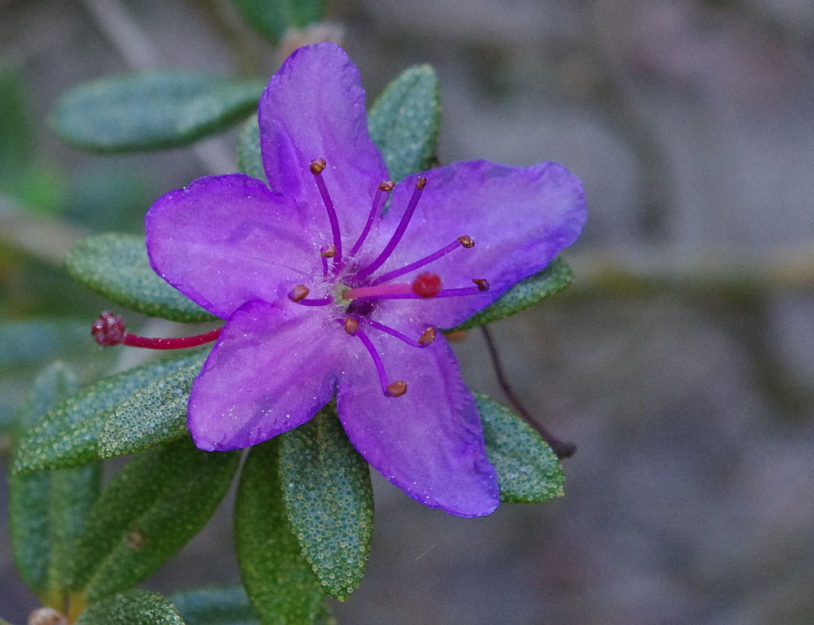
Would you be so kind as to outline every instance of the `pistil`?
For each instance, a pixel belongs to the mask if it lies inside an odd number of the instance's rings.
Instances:
[[[181,349],[194,347],[208,343],[217,339],[221,332],[221,328],[197,335],[177,338],[158,338],[146,337],[126,332],[123,319],[111,312],[105,310],[93,323],[91,333],[98,344],[102,346],[113,346],[121,344],[136,347],[160,350]]]

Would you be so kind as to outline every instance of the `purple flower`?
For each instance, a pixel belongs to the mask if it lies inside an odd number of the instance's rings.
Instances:
[[[394,190],[381,155],[370,139],[359,72],[341,48],[325,42],[296,50],[269,82],[258,106],[263,165],[270,184],[239,174],[202,178],[159,199],[146,216],[147,246],[154,270],[182,293],[227,322],[191,391],[187,423],[198,448],[224,451],[254,445],[306,422],[336,395],[337,413],[352,444],[371,465],[421,503],[464,517],[490,514],[498,504],[498,476],[487,458],[479,416],[473,397],[462,382],[455,356],[438,329],[454,327],[494,301],[513,283],[543,269],[561,249],[575,241],[586,217],[581,183],[559,164],[544,163],[528,168],[513,168],[484,161],[459,162],[404,179]],[[390,209],[381,210],[392,189]]]

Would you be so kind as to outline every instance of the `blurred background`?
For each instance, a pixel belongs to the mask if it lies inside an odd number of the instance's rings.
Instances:
[[[335,610],[341,624],[643,624],[788,625],[814,622],[814,196],[814,4],[805,0],[334,0],[328,17],[363,74],[370,100],[407,65],[428,62],[439,74],[443,109],[440,160],[483,158],[519,166],[552,159],[563,163],[585,182],[591,215],[582,239],[564,254],[577,275],[570,289],[521,314],[491,326],[512,384],[539,421],[579,448],[565,463],[566,498],[537,506],[505,505],[486,519],[461,520],[425,508],[376,478],[376,529],[367,578],[353,597]],[[179,68],[270,76],[282,55],[243,25],[225,0],[0,0],[0,423],[8,424],[34,372],[56,356],[72,360],[88,380],[124,364],[91,345],[89,323],[108,304],[69,280],[59,267],[64,252],[84,233],[114,229],[140,233],[144,213],[156,197],[203,174],[234,171],[235,132],[182,150],[118,157],[91,156],[62,144],[45,122],[59,95],[77,83],[114,73],[150,68]],[[144,586],[161,592],[239,579],[231,536],[231,500],[227,500],[207,528]],[[6,528],[7,494],[4,481],[0,490],[0,616],[20,625],[36,604],[13,570]],[[479,330],[455,344],[470,387],[503,400]],[[3,464],[7,460],[8,436],[1,436]]]

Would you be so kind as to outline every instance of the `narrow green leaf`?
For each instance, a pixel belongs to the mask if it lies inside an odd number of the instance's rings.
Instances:
[[[74,544],[81,532],[88,512],[98,496],[101,469],[97,462],[77,469],[11,476],[9,480],[9,519],[12,548],[16,565],[27,586],[39,597],[43,604],[58,609],[63,610],[67,596],[64,585]],[[60,363],[56,363],[42,372],[36,379],[19,421],[19,427],[23,432],[60,401],[76,390],[78,383],[72,372]]]
[[[482,421],[488,456],[498,473],[501,501],[513,503],[538,503],[564,495],[564,477],[561,466],[553,451],[536,431],[511,411],[485,395],[474,393]]]
[[[255,115],[248,119],[241,130],[238,141],[237,150],[237,159],[239,171],[258,179],[265,180],[265,173],[260,146],[260,136],[257,116]]]
[[[62,402],[46,414],[23,435],[18,444],[12,469],[14,473],[19,473],[47,469],[69,468],[90,462],[98,458],[97,440],[112,410],[126,401],[138,390],[159,379],[201,360],[203,351],[197,350],[176,358],[148,364],[101,380],[87,387],[74,396]]]
[[[429,169],[432,165],[437,144],[440,119],[440,103],[437,78],[433,69],[428,64],[409,68],[392,81],[371,108],[368,123],[371,137],[382,152],[391,178],[397,182],[412,173]]]
[[[166,72],[156,72],[107,78],[81,85],[71,90],[60,99],[51,119],[54,129],[66,141],[85,150],[100,152],[120,152],[154,150],[182,146],[225,129],[254,110],[264,85],[263,81],[252,79],[232,79],[209,75]]]
[[[22,70],[4,65],[0,67],[0,188],[7,192],[14,192],[18,180],[26,175],[34,163],[34,138],[25,95]]]
[[[136,589],[122,594],[118,594],[96,604],[81,613],[75,623],[77,625],[185,625],[179,613],[169,600],[156,593],[144,590]]]
[[[203,350],[187,360],[185,365],[151,382],[137,391],[127,400],[112,410],[105,422],[98,439],[98,455],[103,458],[111,458],[139,451],[185,437],[188,433],[186,425],[187,404],[193,381],[200,371],[207,352]]]
[[[209,321],[215,318],[159,277],[150,265],[143,238],[138,236],[114,233],[106,233],[86,238],[70,252],[65,261],[66,268],[71,276],[86,287],[116,303],[147,315],[183,322]]]
[[[443,330],[447,332],[453,332],[466,330],[502,319],[515,314],[530,307],[545,298],[558,292],[571,283],[573,275],[572,271],[565,261],[556,257],[544,270],[518,282],[511,287],[497,300],[490,306],[482,310],[455,328]]]
[[[176,593],[168,597],[180,613],[186,625],[260,625],[244,589],[240,586],[234,587],[218,587],[197,589]]]
[[[47,360],[81,350],[82,345],[92,346],[92,341],[88,341],[90,333],[90,324],[86,320],[45,317],[5,322],[0,325],[0,372],[7,369],[19,370],[19,368],[45,364]]]
[[[240,456],[240,452],[212,453],[199,450],[187,439],[136,455],[114,478],[91,511],[83,534],[75,552],[70,588],[83,595],[90,604],[110,595],[130,588],[153,573],[203,527],[223,497],[236,471]]]
[[[304,555],[327,595],[345,601],[361,582],[369,553],[373,524],[373,497],[368,466],[351,445],[340,424],[333,406],[328,406],[308,423],[281,435],[280,460],[280,477],[289,521]]]
[[[234,0],[235,5],[246,21],[260,34],[266,38],[272,43],[278,43],[289,29],[302,29],[310,24],[323,20],[326,4],[325,0]]]
[[[266,443],[253,447],[244,466],[237,496],[235,526],[237,554],[243,581],[249,597],[263,625],[311,625],[320,613],[324,595],[307,561],[302,557],[300,547],[287,518],[279,478],[280,468],[279,439],[273,439]]]

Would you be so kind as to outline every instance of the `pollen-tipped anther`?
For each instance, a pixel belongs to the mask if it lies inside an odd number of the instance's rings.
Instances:
[[[320,249],[320,253],[323,258],[334,258],[336,255],[336,249],[334,245],[325,245]]]
[[[437,333],[436,329],[432,327],[428,327],[420,336],[418,340],[419,345],[423,347],[427,347],[433,343],[437,337]]]
[[[311,291],[304,285],[301,284],[294,286],[288,295],[289,299],[294,302],[299,302],[306,298]]]
[[[419,176],[416,181],[416,188],[419,190],[423,190],[425,187],[427,183],[427,179],[423,176]]]
[[[326,161],[322,158],[318,158],[314,160],[308,165],[312,174],[317,175],[321,174],[327,165]]]
[[[101,346],[114,346],[123,343],[126,334],[123,319],[119,316],[109,311],[104,311],[99,316],[92,324],[91,333],[97,343]]]
[[[431,298],[436,296],[441,290],[442,286],[440,277],[436,274],[428,272],[425,272],[418,275],[412,283],[412,291],[421,298]]]
[[[379,191],[387,192],[391,191],[395,188],[395,184],[393,180],[387,179],[389,180],[382,181],[378,186]]]
[[[484,292],[490,290],[490,285],[486,279],[473,279],[472,281],[477,287],[479,291]]]
[[[396,381],[387,385],[387,395],[391,397],[399,397],[403,395],[407,392],[407,386],[406,382],[402,381]]]
[[[466,235],[458,236],[457,240],[463,247],[468,249],[474,247],[475,243],[474,239]]]
[[[343,324],[345,331],[348,335],[355,336],[359,329],[359,324],[357,320],[352,317],[346,317]]]

